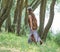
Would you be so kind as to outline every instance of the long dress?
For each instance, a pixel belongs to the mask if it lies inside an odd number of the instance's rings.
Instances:
[[[39,36],[37,32],[37,30],[33,30],[33,32],[30,28],[30,35],[29,33],[28,43],[30,43],[32,41],[31,38],[32,33],[34,37],[36,42],[40,42],[41,38]]]

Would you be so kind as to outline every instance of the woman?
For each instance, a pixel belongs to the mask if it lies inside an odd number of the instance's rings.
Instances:
[[[28,21],[30,29],[30,34],[28,39],[28,43],[31,43],[29,42],[34,41],[35,43],[40,42],[41,45],[42,43],[42,41],[37,32],[37,21],[33,12],[32,8],[30,7],[27,8],[28,17]]]

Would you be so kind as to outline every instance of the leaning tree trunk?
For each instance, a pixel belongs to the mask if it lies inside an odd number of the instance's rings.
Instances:
[[[8,0],[2,0],[0,11],[0,18],[3,18],[2,17],[3,15],[6,11],[8,5],[6,4],[8,4]],[[0,19],[0,30],[1,32],[1,27],[2,23],[1,22],[3,20]]]
[[[42,0],[36,0],[36,2],[30,6],[33,8],[33,11],[38,7],[41,1]]]
[[[20,33],[21,21],[22,11],[23,5],[23,1],[25,0],[20,0],[19,3],[18,7],[19,5],[18,10],[18,14],[17,18],[18,16],[17,21],[17,31],[18,37]]]
[[[54,17],[54,7],[56,0],[52,0],[52,2],[50,6],[50,17],[48,22],[44,30],[43,37],[42,37],[45,42],[47,35],[47,34],[52,24]]]
[[[33,0],[31,4],[28,6],[32,6],[33,4],[36,0]]]
[[[40,36],[42,37],[44,28],[44,22],[45,18],[46,6],[47,0],[41,0],[40,12],[40,23],[39,30],[38,31]]]
[[[29,0],[25,0],[25,8],[26,6],[25,15],[25,27],[28,23],[28,18],[26,17],[28,17],[27,13],[28,1]]]
[[[0,30],[1,28],[1,27],[4,21],[7,17],[10,11],[12,6],[13,0],[2,0],[1,10],[0,15]]]

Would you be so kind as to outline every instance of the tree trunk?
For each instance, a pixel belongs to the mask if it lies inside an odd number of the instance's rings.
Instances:
[[[28,4],[28,6],[32,6],[33,4],[34,2],[35,4],[35,0],[33,0],[32,3]],[[25,7],[25,5],[24,5],[23,6],[23,10]],[[25,4],[25,2],[26,0],[24,2],[24,4]]]
[[[25,8],[26,6],[25,15],[25,26],[27,26],[28,22],[28,18],[26,17],[28,17],[27,13],[28,1],[29,0],[25,0]]]
[[[28,6],[32,6],[35,1],[36,0],[33,0],[31,4]]]
[[[44,28],[44,22],[45,18],[46,6],[47,0],[41,0],[40,12],[40,24],[38,32],[39,32],[40,37],[42,37]]]
[[[18,9],[19,5],[18,7],[20,0],[17,0],[17,3],[16,8],[14,13],[14,17],[13,24],[16,24],[17,20]]]
[[[23,1],[25,0],[20,0],[19,3],[18,7],[19,5],[18,10],[18,14],[17,18],[18,16],[17,21],[17,31],[18,37],[20,33],[21,21],[22,11],[23,5]]]
[[[2,0],[0,0],[0,12],[1,10],[1,6]]]
[[[1,28],[1,27],[4,21],[7,17],[10,11],[12,6],[13,0],[2,0],[2,3],[0,15],[0,30]]]
[[[47,35],[47,34],[52,24],[54,17],[54,7],[56,0],[52,0],[52,2],[50,6],[50,17],[48,22],[44,30],[43,37],[42,37],[45,42]]]
[[[0,19],[1,17],[1,16],[5,13],[6,9],[8,2],[7,4],[8,0],[2,0],[0,11]],[[1,18],[0,20],[0,32],[1,30]],[[5,3],[6,3],[6,4],[5,5]]]
[[[7,20],[6,19],[6,24],[5,31],[9,30],[8,31],[8,32],[12,32],[11,28],[12,30],[11,25],[11,18],[9,13]]]
[[[31,5],[33,9],[33,11],[38,7],[41,1],[42,0],[37,0],[36,2]]]
[[[32,3],[29,5],[28,6],[31,6],[33,8],[33,12],[38,6],[39,5],[41,0],[33,0]],[[23,6],[23,10],[25,8],[25,5]],[[25,3],[24,4],[25,4]]]
[[[20,0],[17,0],[16,8],[14,12],[14,16],[13,25],[12,26],[14,27],[13,31],[15,32],[16,23],[17,23],[18,11],[19,4]]]

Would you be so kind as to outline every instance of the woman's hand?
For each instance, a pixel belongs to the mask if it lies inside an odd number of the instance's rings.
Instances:
[[[33,32],[32,26],[31,29]]]

